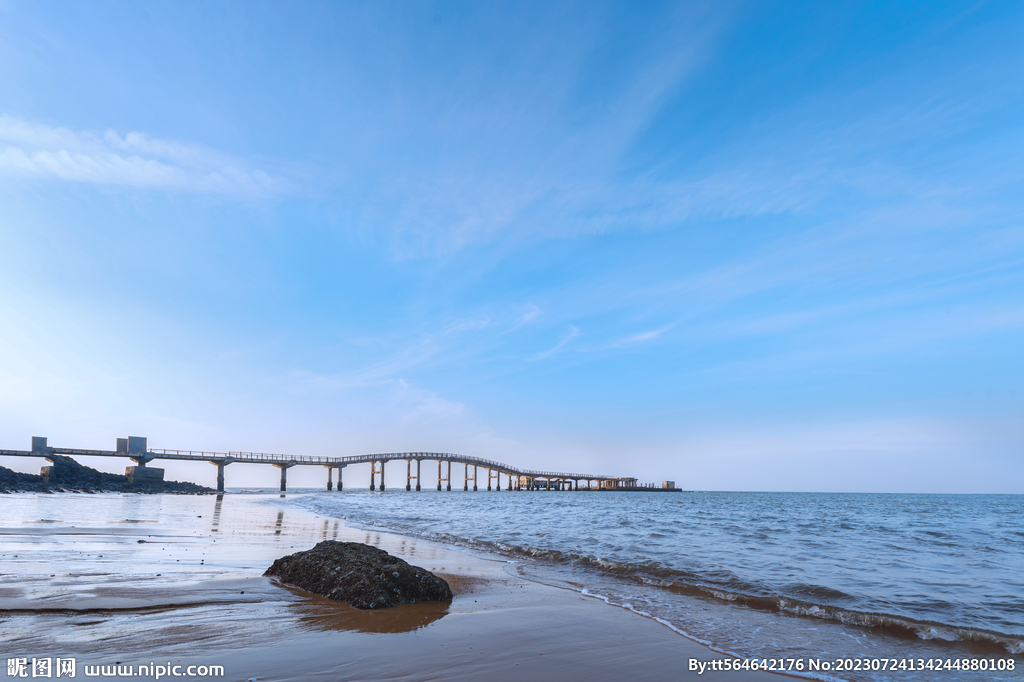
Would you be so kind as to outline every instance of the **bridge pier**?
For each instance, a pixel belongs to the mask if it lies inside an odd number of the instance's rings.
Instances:
[[[326,468],[328,472],[327,483],[327,491],[332,491],[333,487],[332,480],[332,468],[328,466],[324,468]]]
[[[438,470],[438,474],[437,491],[441,491],[442,487],[442,461],[437,459]]]
[[[478,468],[474,463],[473,489],[474,493],[478,490],[477,481],[477,476]]]
[[[468,463],[464,463],[464,491],[468,491],[468,483],[469,479],[468,474]]]
[[[446,491],[451,492],[451,461],[448,459],[447,464],[446,490]]]
[[[417,482],[415,487],[416,491],[421,491],[420,477],[421,465],[421,459],[416,459],[417,467],[417,473],[416,478]]]
[[[288,463],[276,463],[272,465],[279,468],[281,473],[280,480],[280,492],[286,492],[287,469],[297,464],[293,461]]]
[[[217,493],[224,493],[225,477],[224,467],[235,461],[229,458],[227,459],[210,460],[209,462],[217,467]]]
[[[342,477],[342,469],[347,465],[324,465],[328,470],[328,474],[327,489],[328,491],[332,490],[332,484],[331,479],[333,470],[337,470],[337,491],[341,492],[343,488]]]
[[[370,491],[375,491],[375,484],[376,480],[375,477],[379,472],[380,476],[380,490],[385,492],[384,470],[385,460],[381,460],[377,462],[371,461]],[[377,469],[377,464],[381,465],[379,471]]]

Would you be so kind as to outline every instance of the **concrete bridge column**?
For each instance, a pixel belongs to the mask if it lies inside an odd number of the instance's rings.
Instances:
[[[499,470],[496,474],[496,491],[501,491],[501,480],[500,482],[501,471]]]
[[[464,491],[468,491],[468,483],[469,479],[468,474],[468,463],[464,463]]]
[[[375,483],[376,467],[376,462],[371,462],[370,490],[375,492],[376,487]]]
[[[411,460],[407,460],[407,478],[406,491],[411,491]]]
[[[447,472],[446,487],[446,491],[451,491],[451,462],[450,459],[447,463]]]
[[[441,491],[442,487],[442,461],[437,459],[438,469],[438,474],[437,491]]]
[[[385,480],[384,471],[385,461],[381,459],[380,466],[380,489],[382,492],[385,491]]]
[[[493,471],[490,469],[488,469],[488,478],[487,491],[491,491],[492,487],[491,482]]]
[[[416,487],[416,491],[421,491],[420,477],[421,467],[421,460],[417,459],[417,473],[416,478],[417,482]]]
[[[344,466],[340,466],[342,467],[337,467],[338,472],[337,491],[341,492],[343,488],[342,477],[343,470]]]
[[[225,479],[224,470],[223,468],[234,461],[230,459],[224,459],[222,460],[209,460],[209,462],[217,467],[217,492],[222,493],[224,492]]]
[[[473,489],[474,492],[478,490],[477,481],[477,475],[478,469],[477,465],[474,465]]]
[[[327,491],[332,491],[333,487],[332,476],[333,472],[331,467],[325,466],[328,472],[327,485]]]
[[[280,492],[286,492],[287,469],[296,464],[292,463],[282,464],[275,464],[272,466],[278,467],[281,473],[280,482]]]

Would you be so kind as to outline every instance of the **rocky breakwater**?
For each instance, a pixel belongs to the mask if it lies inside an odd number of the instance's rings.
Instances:
[[[83,465],[68,456],[52,455],[49,459],[52,463],[46,476],[20,473],[0,466],[0,492],[85,492],[90,493],[113,492],[163,493],[189,494],[212,493],[212,489],[187,482],[161,481],[154,483],[131,483],[127,476],[102,472]]]
[[[411,565],[381,549],[366,544],[328,540],[318,543],[313,549],[281,557],[263,575],[276,578],[283,583],[341,602],[346,602],[357,609],[376,609],[417,602],[451,600],[453,595],[448,583],[425,569]]]

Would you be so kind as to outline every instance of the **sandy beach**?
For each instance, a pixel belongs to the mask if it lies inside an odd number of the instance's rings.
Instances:
[[[24,494],[4,496],[5,518],[0,537],[3,579],[0,591],[0,632],[7,658],[75,658],[81,678],[85,666],[143,665],[224,666],[224,679],[237,680],[519,680],[664,680],[668,679],[777,680],[782,676],[759,672],[689,672],[690,660],[705,662],[726,658],[653,620],[578,593],[525,580],[507,559],[469,553],[422,540],[346,527],[343,523],[286,505],[277,495],[169,496]],[[275,558],[310,547],[322,539],[367,542],[444,576],[456,595],[450,604],[425,603],[377,611],[361,611],[275,583],[260,575]]]

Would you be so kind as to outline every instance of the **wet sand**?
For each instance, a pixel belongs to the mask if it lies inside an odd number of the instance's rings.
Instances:
[[[725,658],[655,621],[571,591],[538,584],[517,575],[515,564],[397,535],[347,528],[343,523],[287,506],[276,496],[236,495],[203,497],[108,495],[22,495],[0,498],[5,514],[0,536],[0,635],[7,657],[75,657],[79,665],[139,664],[224,665],[227,680],[560,680],[778,680],[787,678],[762,672],[689,672],[690,659],[707,661]],[[425,603],[365,612],[276,583],[260,575],[277,557],[308,548],[323,539],[367,542],[445,577],[456,595],[451,603]]]

